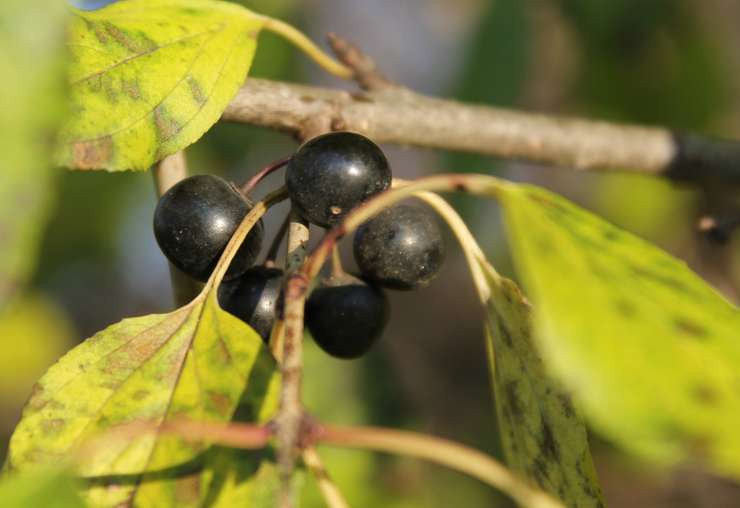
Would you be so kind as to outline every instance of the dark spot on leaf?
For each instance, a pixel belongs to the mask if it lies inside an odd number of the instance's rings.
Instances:
[[[615,242],[621,241],[623,235],[620,231],[612,228],[604,229],[602,233],[604,238],[610,241]]]
[[[106,136],[92,140],[74,142],[71,144],[72,158],[72,164],[75,168],[82,169],[99,169],[104,167],[109,164],[112,158],[114,145],[111,136]]]
[[[570,418],[574,418],[576,415],[571,398],[566,393],[561,393],[557,395],[557,397],[561,404],[561,406],[566,417]]]
[[[631,265],[629,270],[637,277],[657,283],[673,291],[697,298],[701,298],[697,294],[682,281],[664,274],[646,268],[641,266]]]
[[[52,434],[60,432],[65,425],[66,425],[66,421],[60,418],[56,418],[52,419],[42,420],[41,427],[42,431],[46,434]]]
[[[503,321],[501,321],[498,327],[502,338],[505,343],[511,348],[513,348],[514,344],[511,332]]]
[[[187,76],[187,80],[191,94],[197,105],[201,105],[206,102],[207,98],[202,89],[198,81],[191,75]]]
[[[174,491],[175,505],[180,506],[188,506],[196,504],[200,501],[201,481],[199,474],[195,474],[179,478],[175,482]]]
[[[128,80],[124,79],[122,81],[122,89],[124,93],[134,100],[140,100],[142,97],[140,88],[137,79]]]
[[[212,405],[219,414],[226,416],[231,412],[232,408],[232,403],[231,398],[227,395],[222,393],[214,392],[209,392],[208,397]]]
[[[147,390],[140,389],[135,392],[132,397],[134,400],[139,401],[143,400],[145,398],[149,395],[149,391]]]
[[[95,23],[83,17],[82,18],[90,31],[92,31],[96,38],[101,44],[105,44],[108,42],[108,38],[105,33],[104,27],[99,23]]]
[[[554,249],[551,243],[548,238],[539,235],[534,237],[535,248],[537,249],[539,255],[546,256],[551,255]]]
[[[677,317],[674,321],[674,325],[678,331],[685,335],[690,335],[698,339],[702,339],[707,338],[708,334],[707,330],[701,325],[684,317]]]
[[[614,304],[617,311],[622,317],[627,318],[634,318],[637,313],[637,309],[634,304],[627,300],[623,299],[619,299]]]
[[[161,142],[165,142],[174,136],[181,128],[180,124],[173,118],[169,115],[164,105],[161,104],[154,109],[154,119],[158,137]]]
[[[542,434],[541,449],[543,453],[548,457],[554,461],[558,461],[559,454],[557,446],[551,427],[547,421],[542,421]]]
[[[133,38],[116,26],[109,22],[104,22],[103,25],[105,31],[112,39],[132,53],[139,53],[144,51],[149,48],[142,48],[136,39]]]
[[[309,104],[315,102],[315,99],[312,97],[306,95],[302,95],[299,99],[301,103]]]
[[[512,381],[505,384],[504,387],[505,393],[509,407],[510,407],[514,417],[520,418],[523,414],[523,409],[520,401],[518,397],[517,389],[517,385],[516,381]]]
[[[548,473],[547,464],[542,456],[537,456],[534,461],[530,470],[534,479],[539,486],[546,490],[548,485]]]
[[[709,386],[705,385],[698,385],[693,388],[693,393],[696,399],[701,403],[708,406],[717,404],[718,399],[717,394],[713,388]]]

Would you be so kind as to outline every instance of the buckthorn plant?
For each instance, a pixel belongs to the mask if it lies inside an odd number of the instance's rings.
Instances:
[[[635,462],[643,469],[689,468],[693,475],[740,480],[740,319],[729,274],[719,290],[667,251],[639,236],[512,172],[489,169],[415,170],[413,179],[396,144],[468,152],[571,169],[643,173],[605,200],[651,201],[666,178],[701,193],[711,210],[699,223],[704,250],[714,238],[719,270],[731,273],[740,155],[738,142],[669,130],[506,110],[422,95],[384,77],[369,56],[339,35],[328,36],[333,56],[278,16],[283,7],[263,2],[273,17],[221,0],[122,0],[86,9],[52,0],[7,0],[0,5],[1,147],[0,224],[0,330],[8,353],[0,371],[0,389],[28,381],[28,399],[9,437],[0,492],[2,507],[125,507],[463,506],[602,507],[611,501],[600,486],[601,454]],[[146,247],[125,237],[114,250],[130,261],[126,273],[94,272],[100,288],[85,288],[82,306],[97,330],[73,346],[65,313],[33,287],[79,287],[48,268],[58,254],[104,249],[75,232],[111,221],[106,212],[123,205],[119,194],[89,193],[91,181],[117,182],[123,172],[152,172],[157,196],[149,216],[133,215],[120,227],[150,234]],[[111,296],[101,289],[157,279],[142,253],[157,245],[157,266],[166,267],[175,305],[165,311],[153,288],[147,304],[114,303],[124,319],[107,319]],[[654,8],[628,1],[605,9],[604,37],[589,45],[589,59],[628,58],[639,44],[607,24],[644,30],[625,21]],[[342,89],[260,79],[259,69],[304,57],[319,71],[344,81]],[[417,391],[443,414],[448,430],[437,431],[435,419],[403,412],[404,393]],[[493,8],[505,47],[517,37],[499,21],[521,22],[526,3],[502,0]],[[429,462],[466,474],[459,478],[340,448],[356,448]],[[579,0],[546,12],[576,22],[597,7]],[[60,168],[87,171],[65,180],[58,217],[52,217],[53,188]],[[281,37],[270,54],[249,73],[266,31]],[[282,134],[264,138],[228,123],[272,128]],[[654,109],[671,110],[662,94],[657,104],[633,115],[648,122]],[[495,82],[519,71],[491,60]],[[82,209],[72,228],[63,224],[65,205]],[[480,370],[487,376],[481,401],[470,381]],[[603,67],[584,87],[617,80]],[[228,152],[237,162],[226,172],[212,150]],[[696,71],[673,59],[685,76],[712,74],[709,64]],[[625,98],[641,86],[637,78],[623,84]],[[674,206],[664,216],[692,225]],[[436,352],[438,363],[454,370],[454,379],[429,361]],[[448,15],[477,6],[440,6]],[[603,50],[613,39],[625,42],[616,53]],[[474,440],[464,431],[485,427]],[[472,218],[477,202],[486,216]],[[647,31],[635,40],[653,41]],[[594,89],[588,97],[607,100]]]

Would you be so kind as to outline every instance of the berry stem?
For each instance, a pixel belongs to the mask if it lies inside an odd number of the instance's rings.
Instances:
[[[437,194],[427,191],[416,192],[415,196],[425,202],[435,210],[439,216],[443,218],[450,228],[460,244],[464,254],[480,300],[484,304],[490,296],[491,290],[481,267],[483,263],[487,263],[486,257],[464,221],[449,203]],[[403,185],[408,183],[399,180],[393,184]]]
[[[518,477],[502,464],[485,454],[469,447],[439,438],[412,432],[373,427],[346,427],[324,426],[318,432],[317,441],[326,445],[366,449],[410,456],[430,461],[470,475],[508,494],[521,505],[533,508],[563,508],[562,504],[547,494],[531,487],[522,479]]]
[[[245,197],[268,175],[284,166],[290,161],[290,156],[271,163],[261,169],[246,182],[239,190]]]
[[[342,224],[329,231],[313,252],[303,267],[302,274],[306,281],[310,281],[315,278],[338,240],[351,233],[363,223],[384,209],[404,199],[424,191],[438,191],[442,192],[463,191],[478,195],[494,196],[508,184],[504,181],[491,176],[475,174],[453,174],[449,175],[441,175],[420,179],[408,184],[397,187],[379,194],[348,214]]]
[[[275,266],[278,252],[283,239],[287,233],[290,220],[290,215],[287,215],[281,224],[280,228],[275,235],[266,255],[264,263],[265,265],[270,267]]]
[[[337,487],[333,482],[318,453],[314,447],[307,447],[302,454],[302,458],[304,463],[313,476],[316,481],[328,508],[349,508],[349,505]]]
[[[292,26],[277,19],[264,17],[264,26],[265,29],[282,36],[300,49],[317,64],[330,74],[343,79],[352,79],[354,75],[354,71],[336,60],[320,49],[315,43],[299,30]]]
[[[254,207],[247,214],[232,236],[229,242],[226,246],[214,270],[204,287],[202,294],[206,294],[213,288],[218,287],[235,255],[249,232],[270,207],[288,198],[286,187],[282,187],[269,194],[261,200],[255,203]]]
[[[331,273],[333,278],[340,277],[345,274],[342,265],[341,259],[337,245],[334,245],[334,248],[332,250],[332,271]]]

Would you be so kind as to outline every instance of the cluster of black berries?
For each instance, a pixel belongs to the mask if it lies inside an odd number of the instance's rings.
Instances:
[[[435,277],[444,259],[444,243],[435,217],[424,209],[406,205],[397,205],[382,212],[359,227],[354,238],[354,256],[361,273],[359,277],[339,273],[322,280],[311,293],[305,308],[305,322],[316,343],[329,354],[342,358],[355,358],[365,353],[380,336],[388,320],[389,304],[381,288],[412,289],[425,285]],[[314,138],[300,147],[287,164],[286,185],[292,204],[309,222],[328,229],[340,223],[347,213],[371,197],[389,188],[392,178],[386,157],[378,146],[364,136],[349,132],[336,132]],[[231,184],[216,176],[198,175],[179,182],[161,197],[154,214],[154,233],[160,247],[169,260],[183,272],[201,281],[207,280],[230,238],[253,204]],[[219,289],[219,302],[224,309],[249,324],[267,341],[282,303],[283,271],[272,266],[253,266],[261,248],[264,227],[261,220],[249,233],[233,260]]]

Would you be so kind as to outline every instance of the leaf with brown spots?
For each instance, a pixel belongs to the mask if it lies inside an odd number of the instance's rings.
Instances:
[[[141,494],[151,491],[172,491],[173,484],[193,486],[194,479],[184,480],[195,471],[205,469],[197,480],[197,492],[187,499],[209,494],[224,484],[224,471],[210,467],[220,454],[206,439],[184,439],[171,433],[159,432],[163,424],[184,420],[203,422],[227,422],[236,416],[244,421],[265,423],[275,410],[279,386],[276,363],[256,331],[218,306],[216,289],[244,238],[266,209],[268,201],[280,200],[284,195],[276,193],[256,204],[236,231],[204,289],[191,303],[168,314],[153,315],[124,320],[91,337],[64,356],[39,381],[12,436],[6,466],[10,470],[23,470],[63,460],[73,460],[80,475],[94,478],[89,495],[94,506],[106,506],[110,499],[122,503],[135,497],[137,507],[155,501],[154,506],[169,506],[154,494]],[[187,495],[188,490],[178,489],[178,495]],[[106,495],[97,489],[102,485]]]
[[[74,11],[67,41],[72,61],[69,71],[71,101],[70,114],[62,130],[56,153],[58,163],[71,168],[120,170],[149,168],[155,162],[195,142],[214,124],[246,78],[256,49],[256,37],[266,19],[238,5],[214,0],[126,0],[95,11]]]
[[[40,240],[53,197],[53,177],[50,139],[62,115],[64,62],[63,39],[65,9],[58,0],[3,0],[0,4],[0,118],[0,241],[0,307],[4,306],[11,296],[24,286],[35,267]]]
[[[603,500],[590,453],[586,428],[566,393],[556,381],[546,373],[543,363],[532,341],[530,330],[531,310],[519,289],[512,281],[496,275],[487,263],[480,263],[491,287],[491,295],[486,305],[487,314],[486,331],[492,382],[500,433],[506,461],[511,468],[570,507],[579,508],[603,507]]]
[[[210,293],[171,313],[127,319],[96,334],[71,351],[52,367],[38,383],[11,441],[8,464],[11,469],[22,469],[34,464],[50,462],[76,451],[90,439],[112,428],[136,422],[145,422],[157,425],[180,419],[200,421],[230,421],[243,390],[248,389],[252,397],[252,413],[256,420],[264,421],[272,409],[274,362],[257,334],[242,322],[219,308],[214,294]],[[169,434],[143,434],[136,437],[125,436],[121,439],[106,439],[106,444],[84,455],[79,468],[81,475],[92,476],[136,473],[161,469],[190,460],[207,447],[208,443],[189,443]]]
[[[524,185],[510,185],[500,194],[514,255],[534,311],[534,338],[543,359],[580,404],[584,414],[597,430],[626,449],[661,462],[700,461],[717,472],[740,478],[740,347],[740,312],[683,263],[658,248],[543,189]]]

